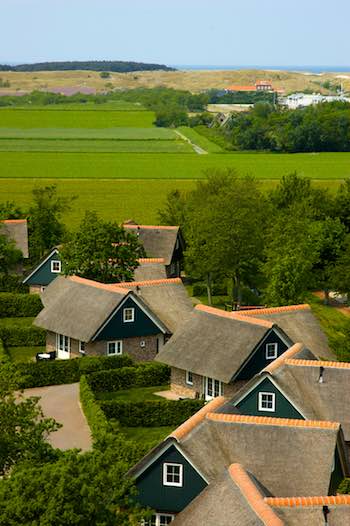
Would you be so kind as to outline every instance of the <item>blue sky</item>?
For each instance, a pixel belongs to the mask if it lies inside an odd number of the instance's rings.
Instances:
[[[26,62],[50,60],[116,59],[154,62],[171,64],[244,65],[350,65],[350,41],[348,37],[350,14],[350,0],[335,0],[331,3],[320,0],[295,0],[286,3],[278,0],[160,0],[1,0],[0,62]]]

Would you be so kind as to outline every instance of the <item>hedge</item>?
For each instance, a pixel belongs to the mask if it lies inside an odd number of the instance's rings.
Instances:
[[[135,402],[112,400],[100,401],[101,408],[108,419],[117,419],[122,426],[132,427],[177,426],[189,418],[201,408],[204,404],[204,400],[182,400],[178,401],[160,400],[154,400]]]
[[[5,362],[11,359],[10,358],[10,357],[5,346],[4,345],[2,340],[0,338],[0,364]]]
[[[145,387],[157,385],[163,385],[169,383],[170,379],[170,368],[164,364],[156,363],[143,363],[145,364],[140,364],[135,367],[126,367],[116,370],[102,371],[89,374],[88,379],[89,384],[92,390],[96,392],[111,391],[116,391],[133,387]]]
[[[90,428],[94,441],[97,441],[100,436],[109,430],[109,425],[105,414],[98,403],[96,401],[94,394],[91,389],[88,383],[85,375],[82,375],[80,379],[80,399],[82,407]]]
[[[39,294],[23,294],[11,292],[0,292],[0,318],[11,317],[34,317],[42,310],[43,306]]]
[[[15,327],[0,327],[0,337],[3,341],[6,346],[44,346],[46,342],[46,333],[44,330],[34,326],[23,327],[19,326]]]
[[[17,368],[21,373],[22,377],[21,388],[41,387],[42,386],[63,384],[74,383],[79,381],[82,375],[92,371],[100,370],[101,368],[108,369],[113,369],[132,364],[132,360],[127,356],[114,357],[85,357],[67,360],[43,361],[17,364]]]
[[[17,275],[0,273],[0,292],[8,292],[25,293],[29,293],[29,286],[22,283],[22,276]]]

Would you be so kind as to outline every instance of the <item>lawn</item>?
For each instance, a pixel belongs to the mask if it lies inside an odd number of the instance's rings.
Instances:
[[[32,323],[34,319],[34,317],[14,317],[12,318],[0,318],[0,328],[15,327],[13,326],[22,327],[26,327],[32,325]]]
[[[173,431],[174,431],[174,427],[162,426],[164,427],[143,428],[145,427],[121,427],[120,429],[123,434],[129,439],[133,440],[141,444],[145,444],[146,441],[151,447],[155,445],[163,440]]]
[[[32,128],[25,129],[17,128],[0,128],[0,139],[53,139],[107,139],[130,140],[177,140],[178,138],[174,131],[166,128],[153,128],[118,127],[114,128]]]
[[[170,389],[169,385],[163,385],[161,386],[155,386],[139,388],[134,388],[128,389],[112,392],[104,392],[96,393],[96,398],[102,400],[114,400],[136,402],[141,402],[147,400],[162,400],[162,398],[154,394],[156,392],[168,390]]]
[[[310,294],[307,299],[307,301],[310,305],[315,316],[319,319],[321,325],[328,338],[332,339],[338,336],[343,336],[345,326],[350,323],[350,319],[348,318],[334,307],[325,305],[321,299],[317,297],[312,294]]]
[[[199,146],[203,149],[209,153],[223,153],[224,151],[220,146],[209,140],[207,138],[200,134],[195,130],[191,128],[183,126],[183,127],[178,128],[178,131],[187,137],[190,141]]]
[[[9,347],[8,352],[10,356],[12,361],[17,362],[26,362],[34,360],[37,353],[44,353],[47,348],[39,346],[35,346],[33,347]]]
[[[41,109],[0,109],[0,128],[58,128],[99,128],[122,127],[136,127],[141,128],[152,127],[155,117],[154,113],[150,111],[141,111],[137,110],[127,111],[115,111],[98,107],[95,111],[83,111],[75,109],[64,110],[58,107],[48,110],[46,107]]]

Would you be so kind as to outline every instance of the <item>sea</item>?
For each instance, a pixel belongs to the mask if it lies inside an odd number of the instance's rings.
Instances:
[[[263,70],[300,72],[305,73],[319,74],[326,73],[335,73],[350,72],[350,66],[327,66],[321,65],[317,66],[303,65],[304,66],[286,65],[273,66],[267,65],[181,65],[172,65],[170,66],[180,70],[245,70],[250,69]]]

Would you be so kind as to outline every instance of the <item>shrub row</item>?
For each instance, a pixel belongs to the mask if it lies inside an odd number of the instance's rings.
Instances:
[[[14,346],[41,346],[45,345],[46,339],[46,332],[38,327],[32,326],[25,327],[17,326],[11,327],[4,327],[0,328],[0,337],[3,341],[5,345],[9,347]]]
[[[28,285],[24,285],[22,282],[22,277],[17,275],[8,274],[0,273],[0,292],[9,292],[24,293],[28,293],[29,289]]]
[[[103,369],[114,369],[132,365],[132,360],[127,356],[118,356],[114,357],[86,357],[68,360],[45,361],[26,363],[19,363],[17,366],[21,373],[22,377],[21,388],[27,388],[78,382],[82,375]]]
[[[204,404],[204,400],[182,400],[178,401],[160,400],[154,400],[135,402],[113,400],[109,401],[100,401],[100,405],[104,413],[108,419],[117,419],[122,426],[133,427],[174,426],[178,426],[199,410]]]
[[[42,310],[43,306],[39,294],[25,294],[10,292],[0,292],[0,318],[9,317],[34,317]]]
[[[109,425],[105,414],[96,400],[94,394],[91,389],[88,383],[85,375],[82,375],[80,379],[80,399],[82,407],[90,428],[94,441],[96,441],[105,433],[109,430]]]
[[[2,340],[0,338],[0,364],[5,362],[9,360],[10,358],[7,351],[6,347],[4,345]]]
[[[135,367],[126,367],[116,370],[102,371],[89,374],[88,379],[89,384],[92,390],[96,392],[111,391],[116,391],[133,387],[144,387],[167,384],[170,380],[170,368],[164,364],[156,363],[146,363],[142,364],[139,364]]]

